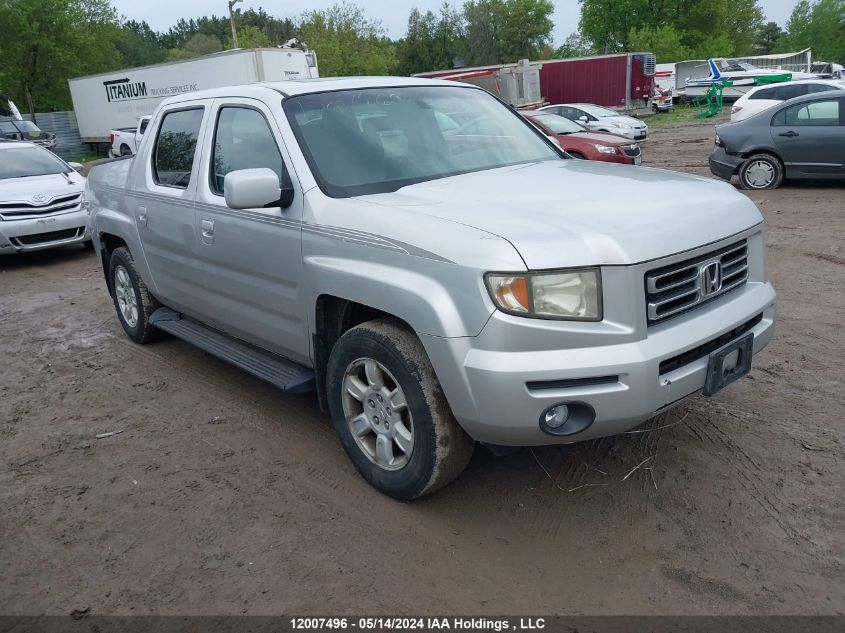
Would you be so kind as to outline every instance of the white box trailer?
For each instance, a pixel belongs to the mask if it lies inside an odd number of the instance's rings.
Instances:
[[[260,48],[256,49],[238,49],[194,58],[70,79],[69,85],[80,136],[85,143],[109,142],[109,132],[114,128],[135,127],[140,117],[151,114],[162,100],[170,96],[217,87],[290,79],[313,78],[319,77],[315,52],[293,48]]]

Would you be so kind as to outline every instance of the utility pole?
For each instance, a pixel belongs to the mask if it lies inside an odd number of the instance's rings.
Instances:
[[[244,1],[242,0],[228,0],[228,5],[230,17],[231,31],[232,29],[233,47],[235,49],[239,48],[238,44],[237,33],[233,11],[233,7],[236,3]]]

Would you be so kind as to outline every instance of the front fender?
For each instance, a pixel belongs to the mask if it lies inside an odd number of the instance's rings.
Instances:
[[[461,337],[478,335],[495,309],[484,291],[482,273],[455,264],[406,255],[388,254],[376,261],[369,259],[322,256],[305,257],[304,264],[312,293],[312,306],[321,295],[330,295],[374,308],[404,320],[419,334],[441,337]]]

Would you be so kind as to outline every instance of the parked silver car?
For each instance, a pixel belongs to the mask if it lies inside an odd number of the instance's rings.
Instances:
[[[0,255],[37,250],[68,244],[90,242],[87,226],[88,215],[82,204],[82,195],[86,179],[74,170],[81,165],[67,163],[51,152],[28,142],[10,141],[0,141]]]
[[[648,136],[648,127],[644,122],[637,118],[625,115],[613,110],[592,104],[557,104],[543,107],[541,110],[555,113],[577,122],[586,127],[591,131],[613,133],[640,142],[645,141]]]
[[[94,238],[120,323],[131,340],[144,344],[168,331],[288,391],[316,389],[319,402],[330,411],[341,443],[360,473],[379,490],[409,500],[446,485],[465,468],[476,441],[492,445],[521,446],[568,443],[623,432],[697,393],[713,394],[749,372],[751,358],[772,339],[776,297],[765,273],[762,216],[750,200],[722,182],[665,171],[570,159],[533,125],[481,89],[452,82],[410,78],[341,78],[261,84],[190,93],[164,101],[154,114],[135,157],[99,165],[90,174],[85,196],[91,206]],[[443,120],[461,120],[467,112],[486,122],[469,131],[442,131]],[[632,201],[650,201],[633,212]]]

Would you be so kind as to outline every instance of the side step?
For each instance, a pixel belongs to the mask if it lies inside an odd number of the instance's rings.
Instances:
[[[188,318],[169,308],[163,307],[156,310],[150,317],[150,323],[156,327],[175,336],[272,384],[285,392],[298,393],[310,391],[315,388],[314,371],[309,368],[236,339]]]

